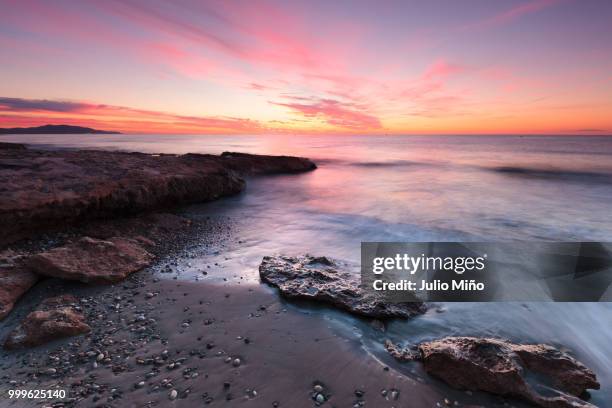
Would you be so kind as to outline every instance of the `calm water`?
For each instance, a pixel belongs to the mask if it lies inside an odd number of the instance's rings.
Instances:
[[[238,151],[256,153],[310,156],[319,166],[318,171],[296,176],[277,176],[250,180],[245,194],[209,204],[194,206],[187,210],[195,214],[229,217],[237,221],[237,234],[242,242],[230,244],[227,251],[215,257],[220,274],[241,281],[257,281],[257,266],[263,255],[278,253],[296,254],[305,252],[342,258],[358,263],[360,241],[426,241],[441,240],[507,241],[511,240],[612,241],[612,137],[480,137],[256,136],[224,136],[21,135],[0,137],[0,141],[20,141],[54,147],[87,148],[170,153]],[[612,304],[597,303],[583,304],[540,303],[456,304],[445,304],[446,313],[430,313],[413,321],[392,323],[387,336],[397,341],[409,342],[449,335],[484,335],[501,336],[520,341],[537,341],[566,346],[596,371],[604,389],[593,393],[593,403],[606,407],[612,399],[612,357],[608,349],[612,343]],[[377,334],[356,320],[338,317],[336,323],[346,326],[362,337],[365,349],[377,355],[382,355]],[[210,258],[189,261],[196,275],[201,263],[210,263]]]

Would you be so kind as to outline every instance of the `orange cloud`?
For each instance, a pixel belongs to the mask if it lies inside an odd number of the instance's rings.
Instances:
[[[54,100],[43,100],[16,98],[0,97],[0,122],[4,127],[27,126],[36,126],[51,123],[73,124],[78,125],[100,127],[107,130],[113,130],[130,133],[191,133],[206,134],[229,133],[260,133],[264,128],[260,122],[248,119],[225,117],[201,117],[180,115],[164,112],[145,110],[119,106],[81,102]]]

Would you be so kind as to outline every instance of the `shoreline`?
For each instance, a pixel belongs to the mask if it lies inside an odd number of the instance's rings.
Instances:
[[[252,406],[307,407],[314,406],[311,394],[314,382],[323,384],[331,404],[365,401],[366,406],[393,406],[404,401],[430,406],[443,401],[447,395],[396,371],[372,356],[363,354],[358,342],[337,334],[324,319],[316,319],[296,306],[283,300],[265,286],[183,281],[164,277],[162,267],[186,256],[184,248],[200,240],[201,233],[207,231],[211,251],[219,251],[217,237],[228,234],[226,223],[222,221],[203,226],[175,248],[160,251],[154,264],[119,283],[105,286],[93,286],[57,279],[46,279],[25,295],[13,312],[0,325],[0,337],[5,338],[10,329],[50,293],[68,293],[78,297],[93,330],[89,334],[55,341],[32,349],[8,351],[0,350],[2,378],[0,394],[9,389],[59,388],[67,390],[70,397],[63,406],[163,406],[171,400],[169,394],[174,388],[178,394],[173,403],[179,406],[235,405],[250,401]],[[226,362],[227,357],[242,359],[239,367]],[[13,400],[12,406],[31,406],[32,402]],[[112,360],[98,362],[97,357],[101,352]],[[151,360],[165,355],[162,365]],[[169,369],[169,364],[180,361],[180,367]],[[398,391],[398,399],[391,398],[391,391]],[[172,379],[169,389],[162,381]],[[387,396],[380,395],[383,389],[389,390]],[[40,400],[37,405],[49,405]]]
[[[189,282],[179,279],[178,261],[193,257],[190,247],[196,245],[216,254],[224,254],[224,240],[234,240],[228,220],[185,218],[184,214],[151,212],[126,218],[119,212],[119,218],[93,220],[51,232],[36,232],[36,238],[3,246],[29,255],[67,245],[82,236],[103,240],[126,237],[152,253],[156,259],[141,271],[130,272],[125,280],[106,286],[93,286],[52,278],[40,282],[20,299],[14,309],[0,324],[1,340],[45,297],[73,293],[79,300],[77,306],[92,328],[88,334],[59,340],[31,349],[0,352],[2,372],[1,393],[8,389],[56,384],[68,388],[71,400],[53,407],[85,404],[99,406],[165,406],[169,401],[184,406],[218,403],[235,404],[251,401],[252,406],[319,406],[327,403],[356,406],[479,406],[502,407],[509,403],[516,407],[526,406],[517,400],[477,392],[454,390],[410,365],[401,365],[389,356],[369,353],[352,333],[340,333],[332,322],[335,310],[321,307],[322,313],[315,318],[311,306],[287,301],[267,286],[220,281],[203,268],[203,278],[214,282]],[[211,161],[222,160],[230,178],[238,174],[295,173],[294,158],[228,153]],[[125,157],[149,160],[161,156],[133,153],[119,153]],[[183,155],[189,160],[212,160],[210,155]],[[298,171],[312,169],[311,165],[298,160]],[[30,406],[35,403],[15,400],[12,406]],[[344,316],[347,321],[372,323],[368,320]],[[91,152],[96,155],[118,156],[114,153]],[[72,151],[69,156],[79,155],[79,151]]]

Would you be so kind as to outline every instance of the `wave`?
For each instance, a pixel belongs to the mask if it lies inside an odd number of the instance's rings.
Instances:
[[[325,164],[349,166],[369,168],[391,168],[402,167],[425,166],[430,166],[435,165],[434,163],[405,160],[379,161],[354,161],[339,159],[322,158],[318,159],[312,159],[318,164]]]
[[[576,181],[594,183],[612,184],[612,174],[603,172],[586,171],[567,169],[545,169],[528,167],[512,166],[501,166],[488,169],[494,172],[504,174],[511,176],[536,179],[543,179],[563,181]]]

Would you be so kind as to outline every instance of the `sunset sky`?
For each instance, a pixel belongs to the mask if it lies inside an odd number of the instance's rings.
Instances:
[[[108,0],[58,1],[0,0],[0,128],[65,123],[133,133],[251,134],[258,133],[439,134],[544,134],[612,134],[612,0],[584,0],[344,1],[130,1]]]

